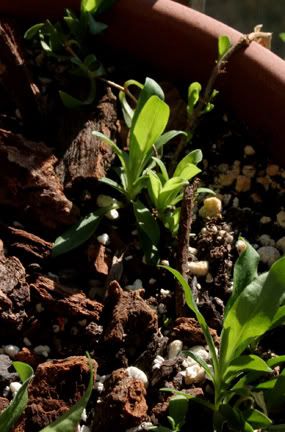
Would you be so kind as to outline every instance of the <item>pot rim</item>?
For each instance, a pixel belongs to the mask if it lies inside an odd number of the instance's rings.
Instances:
[[[204,84],[210,75],[217,55],[217,41],[219,36],[227,35],[232,43],[236,43],[242,35],[240,32],[206,15],[171,0],[118,0],[104,18],[109,25],[103,40],[108,46],[133,56],[162,71],[173,79],[189,82],[197,80]],[[228,106],[235,111],[239,118],[243,119],[270,142],[270,153],[281,163],[285,164],[285,150],[284,146],[285,128],[285,61],[267,49],[254,42],[249,47],[236,53],[231,59],[227,67],[227,71],[219,81],[216,87],[222,90],[223,98]],[[57,16],[64,7],[79,8],[79,0],[42,0],[39,4],[38,0],[1,0],[0,12],[17,16],[36,17],[40,15]]]

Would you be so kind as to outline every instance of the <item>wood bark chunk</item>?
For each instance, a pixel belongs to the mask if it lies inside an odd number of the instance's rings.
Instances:
[[[43,143],[30,141],[21,136],[5,130],[0,129],[0,165],[1,175],[0,204],[8,205],[19,209],[23,211],[38,223],[48,228],[53,229],[74,223],[77,218],[78,211],[66,197],[63,192],[62,186],[54,171],[54,167],[57,161],[51,150]]]
[[[3,249],[3,244],[1,241],[0,248],[0,279],[1,283],[0,288],[0,334],[1,336],[21,330],[26,319],[27,319],[26,308],[30,302],[30,293],[28,285],[25,278],[25,270],[20,261],[15,257],[5,257]]]
[[[32,300],[39,302],[47,309],[66,317],[73,317],[79,319],[79,320],[86,319],[90,321],[99,321],[103,308],[102,304],[94,300],[87,298],[85,292],[68,289],[57,282],[43,276],[39,276],[35,282],[30,285]]]
[[[11,432],[37,432],[41,429],[49,424],[65,412],[81,398],[88,384],[90,373],[89,363],[87,358],[83,356],[73,356],[62,360],[56,360],[48,361],[39,365],[36,370],[35,375],[29,387],[28,394],[29,392],[28,404],[23,416],[18,424]],[[97,363],[92,359],[93,366],[95,370],[94,379],[96,375]]]
[[[52,243],[44,240],[38,236],[24,230],[2,224],[0,224],[0,233],[4,239],[9,241],[9,251],[18,256],[24,262],[26,261],[30,264],[31,260],[39,262],[43,261],[51,255]]]
[[[114,425],[116,425],[116,432],[124,432],[129,428],[137,426],[147,419],[147,404],[145,399],[146,391],[142,381],[129,377],[128,373],[123,369],[119,369],[114,371],[113,371],[109,378],[108,377],[104,383],[105,389],[101,396],[101,403],[97,405],[94,418],[97,420],[94,423],[93,432],[105,432],[113,430]]]
[[[206,343],[202,330],[196,319],[192,318],[181,317],[176,320],[173,327],[171,331],[171,339],[173,340],[178,339],[182,340],[184,344],[190,347],[196,345],[205,345]],[[217,334],[216,330],[210,328],[210,333],[213,338],[216,345],[220,344],[219,343],[219,338]]]
[[[128,358],[137,358],[143,352],[155,333],[158,331],[158,321],[156,312],[149,306],[141,296],[144,290],[138,290],[131,292],[123,291],[117,281],[113,281],[110,285],[108,291],[108,296],[105,304],[104,313],[105,322],[104,331],[104,341],[112,351],[120,348],[124,351]]]
[[[25,125],[29,130],[30,133],[38,132],[42,125],[40,119],[39,99],[40,95],[39,89],[33,81],[29,72],[19,38],[18,39],[12,21],[2,17],[0,20],[0,60],[3,65],[2,73],[0,73],[0,77],[5,87],[10,93],[19,109]]]
[[[69,188],[73,187],[75,183],[81,180],[97,180],[105,176],[113,158],[113,153],[110,146],[91,134],[94,131],[98,131],[113,139],[117,132],[117,122],[116,99],[109,88],[106,95],[104,95],[98,103],[96,110],[93,114],[87,113],[75,114],[71,112],[68,124],[62,128],[65,132],[64,140],[68,143],[68,147],[64,155],[57,168],[57,171],[60,176],[65,187]]]

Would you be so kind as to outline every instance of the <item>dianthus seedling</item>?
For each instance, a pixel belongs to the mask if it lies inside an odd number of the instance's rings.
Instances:
[[[64,105],[69,108],[76,108],[93,103],[96,95],[96,78],[100,77],[104,72],[104,68],[93,52],[88,51],[87,37],[91,35],[96,36],[106,29],[108,25],[96,20],[97,16],[113,4],[115,0],[81,0],[80,14],[78,15],[68,9],[65,10],[65,14],[62,22],[58,22],[54,24],[48,19],[44,22],[35,24],[26,31],[24,37],[28,40],[37,38],[44,53],[48,56],[52,57],[60,62],[65,62],[68,66],[68,72],[75,76],[85,77],[89,82],[89,90],[88,94],[84,100],[79,99],[63,91],[58,92]]]
[[[244,353],[250,346],[258,341],[262,335],[273,327],[282,314],[284,320],[285,282],[285,257],[281,258],[272,265],[269,272],[258,275],[257,271],[259,256],[252,246],[246,242],[246,248],[237,261],[234,268],[233,291],[225,310],[219,353],[216,352],[215,345],[207,324],[195,302],[190,287],[180,273],[169,267],[163,267],[171,272],[183,287],[186,303],[196,317],[203,331],[211,356],[212,368],[196,355],[189,353],[205,370],[207,376],[213,383],[215,395],[214,404],[204,400],[200,401],[213,410],[215,431],[221,432],[225,424],[232,430],[253,432],[257,428],[268,428],[272,422],[267,416],[265,410],[257,410],[254,393],[244,384],[247,378],[252,372],[265,375],[272,373],[270,362],[266,362],[257,355],[250,353]],[[162,390],[172,391],[170,388]]]
[[[184,425],[186,421],[186,417],[188,409],[188,405],[189,399],[182,395],[176,395],[169,400],[169,404],[168,413],[167,419],[169,423],[169,427],[163,426],[161,425],[148,429],[157,432],[179,432]]]
[[[6,409],[3,410],[0,415],[0,428],[1,432],[10,432],[24,411],[27,405],[28,401],[28,391],[27,389],[33,375],[33,369],[27,364],[22,362],[13,362],[13,365],[17,372],[23,384],[16,394],[11,402]]]

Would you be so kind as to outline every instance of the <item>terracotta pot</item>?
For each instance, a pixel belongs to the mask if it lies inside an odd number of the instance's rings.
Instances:
[[[195,80],[205,82],[209,76],[216,57],[218,36],[226,34],[234,44],[241,36],[239,32],[209,17],[170,0],[118,0],[114,7],[104,18],[108,23],[109,27],[105,35],[105,43],[121,52],[130,54],[161,70],[165,75],[188,82]],[[285,164],[285,62],[280,58],[256,43],[252,43],[250,47],[234,56],[227,67],[227,72],[220,81],[219,86],[226,103],[243,119],[253,128],[270,140],[271,144],[270,153],[281,163]],[[0,0],[0,11],[19,16],[40,17],[54,16],[62,13],[63,5],[75,9],[79,7],[79,0]]]

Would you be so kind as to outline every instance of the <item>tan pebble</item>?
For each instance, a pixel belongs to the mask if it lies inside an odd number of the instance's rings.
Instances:
[[[271,176],[275,176],[279,174],[280,169],[278,165],[276,164],[273,164],[269,165],[266,169],[266,171],[267,175]]]
[[[203,206],[200,210],[199,213],[203,218],[210,217],[217,217],[221,215],[222,207],[222,203],[220,199],[216,197],[209,197],[204,200]]]
[[[250,145],[246,145],[244,148],[244,155],[247,156],[251,156],[255,154],[255,149]]]
[[[248,177],[253,178],[255,176],[256,170],[254,167],[255,166],[249,165],[245,165],[242,170],[242,174]]]
[[[281,237],[276,243],[276,245],[283,253],[284,255],[285,253],[285,236]]]
[[[256,203],[261,203],[263,201],[261,197],[258,193],[255,193],[251,194],[251,196],[252,200]]]
[[[272,219],[270,217],[266,216],[262,216],[260,220],[260,223],[265,224],[270,223]]]
[[[235,175],[231,173],[229,174],[220,174],[218,180],[219,184],[222,186],[231,186],[236,178],[236,175]]]
[[[269,267],[280,257],[280,253],[279,252],[275,247],[271,246],[262,246],[256,251],[259,253],[261,262],[268,265]]]
[[[197,261],[195,262],[189,262],[188,265],[188,269],[190,273],[195,275],[198,276],[206,276],[209,270],[209,266],[207,261]]]
[[[237,178],[236,184],[235,188],[237,192],[246,192],[250,190],[251,186],[251,180],[250,178],[243,175],[239,175]]]
[[[285,228],[285,211],[283,210],[281,210],[277,215],[277,221],[278,225],[282,227],[283,228]]]

